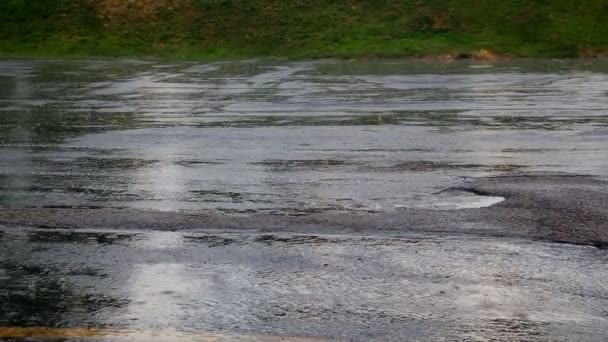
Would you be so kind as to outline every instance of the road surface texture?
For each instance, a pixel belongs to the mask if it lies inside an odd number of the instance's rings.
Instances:
[[[549,61],[460,62],[441,64],[418,61],[307,61],[259,60],[212,63],[138,61],[1,60],[0,65],[0,341],[606,341],[608,335],[608,62]]]

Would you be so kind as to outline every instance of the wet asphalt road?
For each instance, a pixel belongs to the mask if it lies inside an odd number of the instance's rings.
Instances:
[[[606,264],[608,240],[608,66],[605,62],[541,61],[500,62],[495,65],[460,62],[442,65],[415,61],[337,61],[295,62],[264,60],[203,64],[148,61],[44,61],[0,60],[0,340],[291,340],[602,341],[608,339],[608,268]]]
[[[380,236],[277,234],[232,232],[72,231],[12,229],[4,232],[0,245],[5,252],[1,277],[3,284],[1,318],[11,326],[103,327],[127,331],[125,335],[138,341],[148,341],[150,332],[158,332],[157,340],[193,341],[202,332],[258,336],[307,337],[321,340],[452,341],[539,341],[603,341],[608,328],[606,252],[593,247],[533,242],[520,239],[504,239],[425,234],[387,234]]]

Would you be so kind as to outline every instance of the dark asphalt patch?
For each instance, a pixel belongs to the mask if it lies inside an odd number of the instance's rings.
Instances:
[[[608,241],[608,207],[605,202],[608,197],[608,182],[588,176],[526,174],[498,177],[490,177],[477,180],[471,184],[470,190],[480,194],[505,197],[507,201],[481,211],[480,219],[498,224],[511,225],[514,229],[527,228],[531,237],[557,241],[591,245],[604,248]]]
[[[496,236],[508,236],[582,244],[604,248],[608,242],[608,207],[604,204],[608,196],[608,182],[586,176],[547,174],[530,174],[476,179],[446,191],[463,191],[482,196],[503,196],[506,201],[488,208],[438,211],[422,209],[405,209],[394,212],[349,212],[337,210],[302,210],[295,215],[259,212],[255,210],[231,213],[212,210],[185,212],[162,212],[131,209],[43,208],[6,208],[0,210],[0,224],[8,226],[40,226],[70,228],[100,228],[186,230],[229,229],[266,231],[270,232],[287,231],[306,233],[359,232],[442,232]]]

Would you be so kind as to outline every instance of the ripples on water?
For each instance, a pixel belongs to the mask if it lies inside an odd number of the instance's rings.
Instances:
[[[520,61],[481,66],[467,63],[433,64],[410,61],[342,61],[290,62],[263,60],[204,64],[127,61],[4,61],[0,62],[0,188],[0,204],[7,206],[125,206],[163,210],[194,209],[220,209],[228,212],[257,211],[281,213],[309,210],[349,210],[380,211],[414,207],[474,206],[480,199],[432,195],[466,178],[524,171],[546,171],[606,175],[608,168],[608,64],[600,62],[592,64],[558,61]]]
[[[215,234],[148,231],[104,231],[36,230],[18,229],[0,237],[0,248],[7,253],[0,266],[0,300],[0,322],[4,326],[96,327],[84,337],[101,341],[300,341],[292,338],[265,338],[264,335],[295,336],[326,336],[329,340],[374,341],[486,341],[603,341],[606,333],[606,253],[595,248],[514,240],[500,240],[470,236],[434,237],[423,235],[373,237],[325,235],[222,233]],[[73,338],[83,335],[83,329],[49,330]],[[25,331],[36,336],[42,332],[33,328]],[[237,338],[241,333],[255,337]]]

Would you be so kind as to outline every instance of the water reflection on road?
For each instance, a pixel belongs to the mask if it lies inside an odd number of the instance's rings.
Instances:
[[[0,273],[0,326],[40,326],[81,329],[92,326],[102,330],[87,331],[103,341],[104,332],[117,335],[107,339],[196,341],[201,336],[243,336],[295,336],[336,340],[433,340],[568,341],[574,338],[583,341],[601,341],[608,327],[606,312],[606,252],[595,248],[507,239],[421,235],[353,236],[321,235],[176,232],[56,231],[16,229],[6,231],[0,246],[4,252]],[[0,328],[0,338],[6,331]]]
[[[163,210],[218,209],[227,212],[259,211],[280,214],[300,214],[313,211],[388,211],[412,207],[447,208],[468,207],[489,202],[471,196],[451,199],[433,195],[465,178],[523,171],[552,171],[606,176],[608,140],[608,65],[557,61],[529,61],[505,62],[481,68],[466,62],[440,65],[408,61],[349,62],[345,61],[292,62],[260,60],[204,64],[124,61],[0,61],[0,170],[1,204],[5,206],[37,206],[130,207]]]
[[[608,179],[608,64],[567,61],[523,61],[476,65],[466,61],[442,65],[413,61],[332,61],[298,62],[263,60],[211,63],[140,61],[102,61],[0,60],[0,206],[6,227],[0,225],[0,340],[257,341],[377,340],[514,341],[604,341],[608,330],[608,272],[602,201],[607,185],[594,178]],[[463,179],[511,173],[513,177],[477,180],[477,187],[462,188]],[[594,247],[521,240],[525,237],[586,244]],[[565,173],[560,176],[517,177],[523,172]],[[298,235],[283,228],[299,222]],[[494,210],[466,210],[492,206]]]

